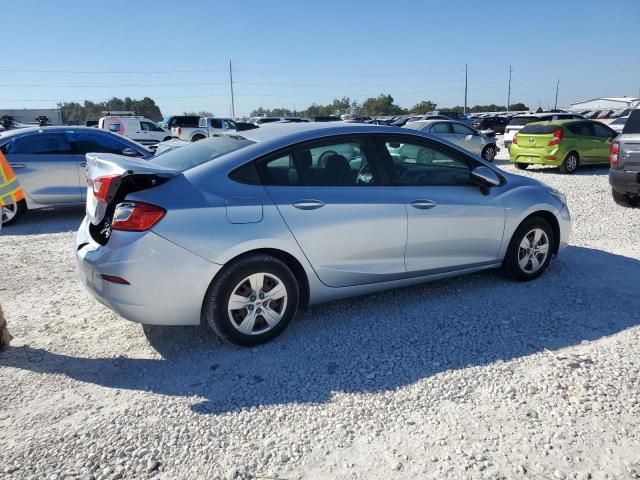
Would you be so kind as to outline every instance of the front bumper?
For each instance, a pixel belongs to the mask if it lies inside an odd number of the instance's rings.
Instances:
[[[570,213],[566,204],[562,208],[557,216],[559,227],[560,232],[560,236],[558,248],[558,253],[562,252],[566,248],[568,244],[571,233],[572,225],[572,221]]]
[[[152,232],[114,232],[106,245],[100,245],[91,238],[88,228],[88,221],[86,217],[80,226],[76,240],[76,257],[78,273],[83,284],[96,299],[126,319],[140,323],[158,325],[199,325],[203,301],[210,283],[222,266],[205,260]],[[111,275],[128,280],[128,285],[119,284],[104,280],[101,275]]]
[[[609,172],[609,182],[613,190],[625,194],[640,195],[640,172],[627,171],[623,170],[615,170],[611,169]]]

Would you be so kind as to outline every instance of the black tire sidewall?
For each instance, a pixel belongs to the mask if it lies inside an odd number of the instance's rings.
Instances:
[[[497,153],[496,147],[492,145],[489,145],[485,146],[482,152],[481,157],[485,160],[489,162],[493,162]],[[489,159],[490,158],[486,158],[486,153],[490,150],[488,149],[492,149],[494,153],[493,158]]]
[[[26,211],[27,209],[25,200],[20,200],[17,204],[17,210],[14,217],[10,220],[1,224],[3,227],[12,225],[18,221]],[[0,220],[1,222],[1,218],[0,216]]]
[[[570,152],[565,158],[562,164],[559,169],[561,173],[570,174],[574,173],[578,168],[579,166],[579,156],[574,152]],[[567,160],[573,156],[576,158],[576,165],[574,169],[572,170],[568,170],[566,166],[567,164]]]
[[[524,221],[516,230],[511,239],[503,264],[503,268],[510,277],[520,281],[527,281],[535,279],[541,276],[547,268],[552,258],[556,240],[551,227],[547,221],[539,217],[533,217]],[[536,273],[529,273],[522,270],[518,261],[518,250],[524,236],[534,228],[540,228],[544,230],[550,242],[549,248],[549,252],[542,267]]]
[[[284,331],[293,318],[297,310],[299,301],[299,289],[297,281],[293,273],[285,263],[274,257],[267,255],[259,254],[245,257],[235,261],[218,274],[208,291],[203,308],[203,319],[214,332],[224,340],[230,343],[243,346],[258,345],[270,341]],[[264,333],[255,335],[247,335],[240,332],[233,326],[229,318],[227,308],[228,301],[238,283],[248,276],[258,272],[271,273],[280,279],[287,290],[287,305],[284,315],[276,327]]]

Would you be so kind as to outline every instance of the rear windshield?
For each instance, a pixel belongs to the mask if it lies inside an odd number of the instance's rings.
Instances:
[[[220,135],[211,137],[186,146],[177,148],[158,155],[154,157],[148,162],[158,165],[182,171],[184,171],[255,143],[255,142],[239,136]]]
[[[527,116],[525,117],[513,117],[512,119],[509,123],[510,126],[515,126],[526,125],[530,123],[540,121],[540,118],[535,116]]]
[[[197,126],[199,122],[200,117],[196,116],[180,116],[171,118],[169,122],[169,126],[185,126],[183,127],[192,126]]]
[[[540,135],[551,134],[558,129],[558,126],[550,125],[530,124],[526,126],[521,130],[521,134],[538,134]]]
[[[640,134],[640,109],[636,109],[631,112],[628,118],[623,129],[622,134]]]

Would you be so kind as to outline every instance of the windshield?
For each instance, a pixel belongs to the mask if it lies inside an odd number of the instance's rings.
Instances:
[[[193,143],[189,145],[165,152],[151,159],[150,162],[157,165],[174,169],[184,171],[212,160],[255,143],[255,142],[239,136],[219,135]]]

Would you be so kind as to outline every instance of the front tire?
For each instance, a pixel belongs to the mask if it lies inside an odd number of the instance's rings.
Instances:
[[[196,135],[192,138],[192,142],[196,142],[201,140],[205,138],[207,138],[203,135]]]
[[[612,196],[616,204],[626,207],[637,207],[640,203],[640,197],[631,197],[628,195],[619,192],[615,190],[612,190]]]
[[[7,226],[13,224],[25,213],[27,209],[25,200],[20,200],[17,204],[13,204],[7,205],[0,207],[0,220],[3,226]]]
[[[565,158],[563,162],[559,168],[560,173],[565,174],[571,174],[575,172],[578,167],[579,163],[579,155],[575,152],[570,152]]]
[[[496,154],[496,147],[493,145],[488,145],[484,147],[484,148],[481,155],[482,158],[489,162],[493,162],[495,158]]]
[[[523,222],[513,234],[502,267],[504,272],[514,280],[523,281],[530,281],[542,275],[550,263],[556,239],[554,238],[552,229],[547,221],[539,217],[531,217]]]
[[[264,254],[254,254],[239,259],[225,267],[211,284],[204,300],[202,321],[226,342],[243,346],[251,346],[261,344],[271,340],[284,331],[297,311],[299,300],[299,287],[295,276],[284,262],[274,257]]]

